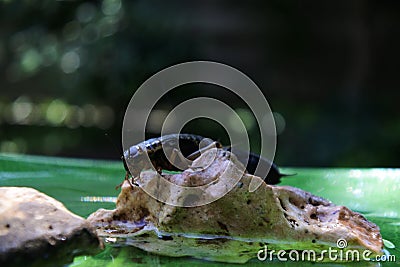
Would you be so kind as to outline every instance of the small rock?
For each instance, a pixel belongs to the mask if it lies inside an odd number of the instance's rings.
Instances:
[[[95,232],[87,222],[86,220],[74,214],[65,208],[64,205],[52,198],[32,188],[20,187],[0,187],[0,266],[21,266],[25,265],[32,266],[61,266],[72,261],[74,256],[99,252],[102,245]]]

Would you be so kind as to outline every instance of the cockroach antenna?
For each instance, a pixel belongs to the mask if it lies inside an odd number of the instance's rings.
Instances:
[[[108,132],[105,132],[104,134],[107,138],[110,143],[111,143],[113,148],[118,155],[122,155],[121,154],[122,149],[119,149],[116,143],[115,142],[110,136]]]

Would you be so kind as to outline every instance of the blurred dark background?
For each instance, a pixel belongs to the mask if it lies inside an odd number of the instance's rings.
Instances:
[[[276,163],[286,166],[324,166],[397,167],[400,160],[399,56],[400,40],[400,1],[291,1],[287,0],[257,1],[199,0],[193,1],[125,1],[119,0],[77,1],[33,0],[28,1],[2,0],[0,6],[0,151],[5,152],[75,157],[119,159],[121,152],[121,127],[125,110],[136,89],[152,75],[166,67],[186,61],[209,60],[228,64],[247,74],[263,91],[275,115],[278,133]],[[242,102],[224,89],[204,86],[178,88],[161,100],[148,124],[148,136],[156,136],[167,113],[178,103],[191,97],[203,95],[218,98],[236,108],[256,141],[258,133],[252,117]],[[189,123],[183,130],[225,141],[224,131],[216,123],[201,119]]]

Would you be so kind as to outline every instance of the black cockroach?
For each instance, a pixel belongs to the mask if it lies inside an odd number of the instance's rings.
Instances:
[[[149,139],[131,147],[125,151],[122,158],[125,169],[127,172],[125,179],[128,179],[130,175],[135,176],[139,175],[140,171],[151,166],[146,166],[148,162],[145,157],[149,158],[152,164],[157,171],[166,170],[174,171],[179,169],[170,163],[164,152],[164,148],[169,147],[177,147],[176,141],[179,141],[179,148],[182,156],[191,158],[194,155],[200,155],[198,152],[201,141],[206,139],[203,136],[191,134],[171,134],[160,137]],[[258,175],[254,172],[258,163],[271,165],[270,171],[264,179],[265,182],[272,185],[280,182],[280,178],[288,175],[281,174],[277,166],[267,159],[260,156],[254,153],[236,152],[235,150],[235,154],[239,160],[246,166],[246,170],[251,174]],[[217,141],[212,141],[211,139],[207,139],[206,146],[214,144],[218,148],[222,148],[222,144]],[[230,151],[231,147],[224,147],[223,149]],[[127,168],[129,163],[131,168]],[[249,161],[245,162],[247,157]]]

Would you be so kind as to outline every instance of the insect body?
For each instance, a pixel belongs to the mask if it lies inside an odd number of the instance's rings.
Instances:
[[[213,145],[218,148],[222,148],[221,143],[198,135],[188,134],[171,134],[156,138],[152,138],[131,147],[128,150],[124,151],[123,161],[125,169],[127,172],[126,179],[128,179],[130,174],[133,176],[138,176],[143,169],[152,168],[148,164],[152,164],[157,171],[166,170],[172,171],[186,169],[188,165],[179,168],[170,162],[166,155],[169,155],[170,159],[174,158],[184,162],[186,157],[192,160],[196,157],[200,155],[199,150],[201,145],[206,148],[209,146]],[[257,164],[266,164],[271,165],[270,171],[264,180],[267,184],[276,184],[280,182],[280,178],[286,175],[280,173],[278,167],[267,159],[264,158],[254,153],[241,152],[237,153],[235,150],[235,154],[239,160],[245,165],[247,170],[250,174],[254,174]],[[226,147],[223,149],[230,151],[230,147]],[[247,157],[249,161],[245,161]],[[173,148],[180,148],[178,150]]]
[[[149,139],[136,145],[132,146],[124,152],[123,160],[125,168],[127,172],[131,171],[133,176],[137,176],[142,169],[150,168],[148,158],[156,170],[161,170],[161,169],[174,171],[175,170],[181,170],[172,164],[165,154],[183,160],[182,157],[189,157],[197,151],[199,150],[200,143],[205,139],[206,145],[210,145],[211,143],[215,143],[215,146],[219,148],[222,147],[220,143],[205,138],[201,136],[190,134],[171,134],[156,138]],[[173,153],[177,153],[177,155],[169,155]],[[183,166],[187,168],[189,166]]]
[[[280,183],[281,178],[286,176],[290,176],[293,174],[284,174],[280,173],[279,169],[276,164],[275,164],[268,159],[259,155],[255,153],[251,152],[237,151],[236,149],[235,154],[239,161],[246,165],[246,169],[248,173],[261,177],[264,175],[255,171],[259,164],[265,168],[270,167],[269,171],[266,177],[264,177],[264,182],[268,184],[273,185]],[[230,151],[230,148],[226,148],[226,149]],[[247,158],[247,164],[245,163]]]

